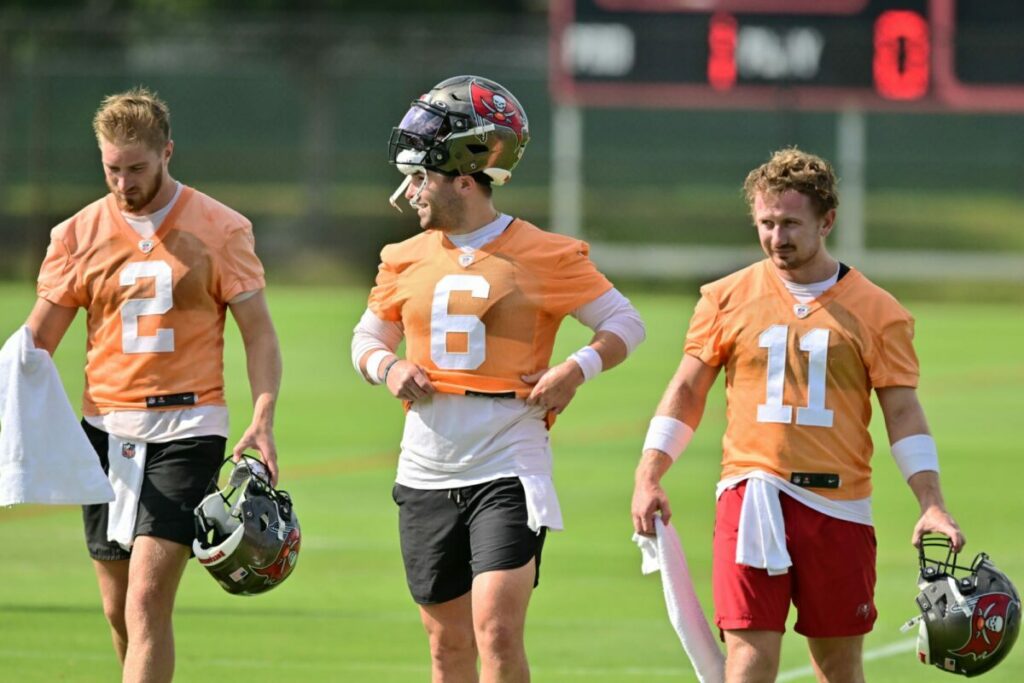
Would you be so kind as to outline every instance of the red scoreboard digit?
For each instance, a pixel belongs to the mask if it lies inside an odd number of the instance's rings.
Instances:
[[[727,13],[719,13],[711,16],[708,34],[708,66],[707,73],[709,86],[718,91],[728,91],[735,87],[737,75],[736,62],[737,21],[734,16]]]
[[[551,84],[557,101],[589,105],[711,107],[790,107],[828,110],[854,106],[872,109],[954,109],[984,111],[1024,111],[1024,19],[1024,3],[1019,0],[753,0],[551,0]]]
[[[930,38],[929,27],[925,19],[917,12],[901,10],[886,10],[880,14],[874,25],[873,40],[873,73],[875,89],[882,97],[893,100],[917,100],[927,96],[929,90],[930,72]]]

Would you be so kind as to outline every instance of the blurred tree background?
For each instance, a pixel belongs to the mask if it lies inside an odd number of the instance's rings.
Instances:
[[[386,162],[386,142],[411,101],[444,77],[470,72],[496,79],[517,94],[530,118],[532,142],[510,185],[497,191],[498,207],[549,228],[551,138],[547,3],[542,0],[458,4],[445,0],[71,0],[7,0],[0,13],[0,279],[31,281],[43,256],[50,228],[105,192],[90,120],[102,96],[143,83],[170,103],[175,150],[172,175],[247,214],[256,226],[257,246],[274,280],[369,283],[380,246],[417,230],[412,215],[395,213],[386,200],[401,178]],[[763,112],[690,112],[623,108],[585,112],[585,231],[593,239],[742,244],[752,239],[739,187],[746,172],[782,145],[797,144],[831,158],[836,155],[835,115],[784,110]],[[1024,115],[868,114],[868,246],[1024,252]]]

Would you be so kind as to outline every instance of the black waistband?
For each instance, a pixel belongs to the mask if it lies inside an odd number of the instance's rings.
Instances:
[[[840,485],[840,476],[835,473],[804,473],[792,472],[790,482],[802,487],[837,489]]]
[[[484,392],[473,390],[467,390],[463,393],[467,396],[475,396],[491,398],[516,398],[516,394],[515,391],[498,392]]]
[[[156,408],[176,406],[192,406],[196,405],[196,393],[192,392],[187,392],[183,393],[152,396],[146,397],[146,408]]]

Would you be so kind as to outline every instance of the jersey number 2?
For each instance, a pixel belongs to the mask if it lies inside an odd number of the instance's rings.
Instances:
[[[121,309],[122,327],[122,349],[125,354],[169,352],[174,352],[174,329],[159,328],[154,336],[140,336],[138,332],[138,318],[145,315],[161,315],[173,307],[172,285],[173,279],[172,269],[167,262],[155,261],[129,263],[120,272],[120,283],[121,287],[134,285],[139,278],[154,278],[154,297],[131,299],[125,301]]]
[[[806,426],[833,427],[833,411],[825,408],[825,396],[829,329],[815,328],[806,333],[799,341],[799,349],[808,353],[808,369],[807,406],[796,408],[796,424]],[[757,406],[757,422],[790,424],[793,420],[793,407],[783,403],[783,397],[789,327],[785,325],[773,325],[759,335],[759,347],[768,349],[766,393],[766,402]]]
[[[435,285],[431,311],[431,341],[430,345],[431,359],[438,368],[456,370],[474,370],[482,365],[486,356],[486,327],[480,318],[474,315],[453,315],[448,312],[450,295],[454,291],[468,291],[473,298],[488,299],[490,287],[486,279],[477,275],[446,275]],[[448,336],[452,332],[466,335],[467,340],[465,353],[449,352],[448,347]]]

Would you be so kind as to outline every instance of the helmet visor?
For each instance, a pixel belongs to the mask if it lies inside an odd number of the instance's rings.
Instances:
[[[420,166],[427,166],[428,152],[436,148],[441,140],[448,136],[450,129],[446,112],[421,101],[416,101],[404,116],[399,125],[393,128],[389,144],[389,162],[398,165],[400,171],[407,175]],[[435,153],[432,158],[436,162],[447,155]]]
[[[442,129],[446,121],[444,114],[421,103],[417,102],[405,114],[397,128],[407,134],[428,140],[434,140]]]

